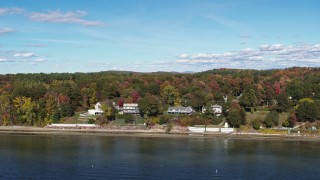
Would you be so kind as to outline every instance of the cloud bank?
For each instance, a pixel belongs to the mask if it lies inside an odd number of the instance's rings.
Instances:
[[[273,44],[271,45],[265,44],[256,49],[249,48],[238,51],[233,51],[222,53],[214,53],[192,54],[178,54],[176,62],[181,65],[181,64],[191,66],[202,66],[208,68],[221,68],[225,67],[230,68],[253,69],[259,69],[282,68],[296,66],[301,66],[316,67],[320,65],[320,44],[308,45],[291,45]]]

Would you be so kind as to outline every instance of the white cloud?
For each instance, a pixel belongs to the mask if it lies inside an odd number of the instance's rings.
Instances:
[[[83,11],[67,12],[61,12],[60,10],[56,10],[54,11],[49,11],[46,13],[33,12],[29,14],[29,18],[33,21],[38,22],[44,22],[63,23],[78,24],[86,26],[101,26],[105,24],[104,22],[100,21],[93,21],[82,19],[83,17],[87,15],[87,12]]]
[[[261,45],[260,48],[261,51],[278,51],[283,50],[284,46],[281,44],[276,44],[272,45]]]
[[[9,33],[17,31],[11,28],[0,28],[0,35],[3,35]]]
[[[38,58],[33,61],[35,62],[47,62],[47,60],[43,58]]]
[[[40,47],[44,47],[47,45],[43,44],[26,44],[25,47],[38,47],[36,48]]]
[[[105,23],[101,21],[95,21],[83,19],[83,17],[89,14],[85,11],[80,11],[82,10],[63,12],[59,10],[58,10],[43,12],[28,12],[21,8],[0,8],[0,16],[3,15],[8,15],[21,14],[28,17],[33,21],[38,22],[62,23],[77,24],[87,26],[100,26],[105,25]]]
[[[296,66],[305,66],[318,67],[320,63],[320,44],[310,45],[292,45],[288,46],[280,44],[274,44],[270,45],[262,45],[257,49],[253,49],[249,48],[238,51],[233,51],[217,54],[204,53],[198,54],[179,54],[178,53],[176,63],[192,66],[201,66],[205,68],[220,68],[222,67],[247,69],[259,69],[280,68]]]
[[[25,11],[23,9],[19,8],[0,8],[0,15],[4,15],[9,14],[10,15],[23,13]]]
[[[0,58],[0,63],[5,62],[10,62],[10,60],[4,58]]]
[[[14,57],[34,57],[35,55],[35,54],[31,52],[28,52],[24,53],[16,53],[15,52]]]
[[[27,52],[9,51],[4,51],[0,50],[0,63],[4,63],[23,64],[38,64],[47,62],[47,59],[43,56],[39,56],[32,52]]]

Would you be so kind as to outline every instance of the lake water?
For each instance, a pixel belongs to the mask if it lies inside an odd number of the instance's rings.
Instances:
[[[189,137],[181,138],[151,137],[133,137],[74,135],[65,136],[61,135],[9,135],[1,134],[0,139],[0,179],[320,179],[320,142],[265,139],[240,139],[224,137]]]

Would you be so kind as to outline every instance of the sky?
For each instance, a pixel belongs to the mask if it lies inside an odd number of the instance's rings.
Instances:
[[[160,71],[197,72],[219,68],[256,69],[276,69],[296,66],[309,67],[320,67],[320,0],[170,0],[60,0],[54,1],[32,0],[1,0],[0,5],[0,74],[70,72],[95,72],[112,70],[121,71],[152,72]]]

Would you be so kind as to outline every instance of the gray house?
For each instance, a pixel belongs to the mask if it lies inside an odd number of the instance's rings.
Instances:
[[[190,106],[188,107],[176,106],[178,107],[169,107],[167,112],[169,113],[167,114],[193,114],[191,113],[195,112]]]

